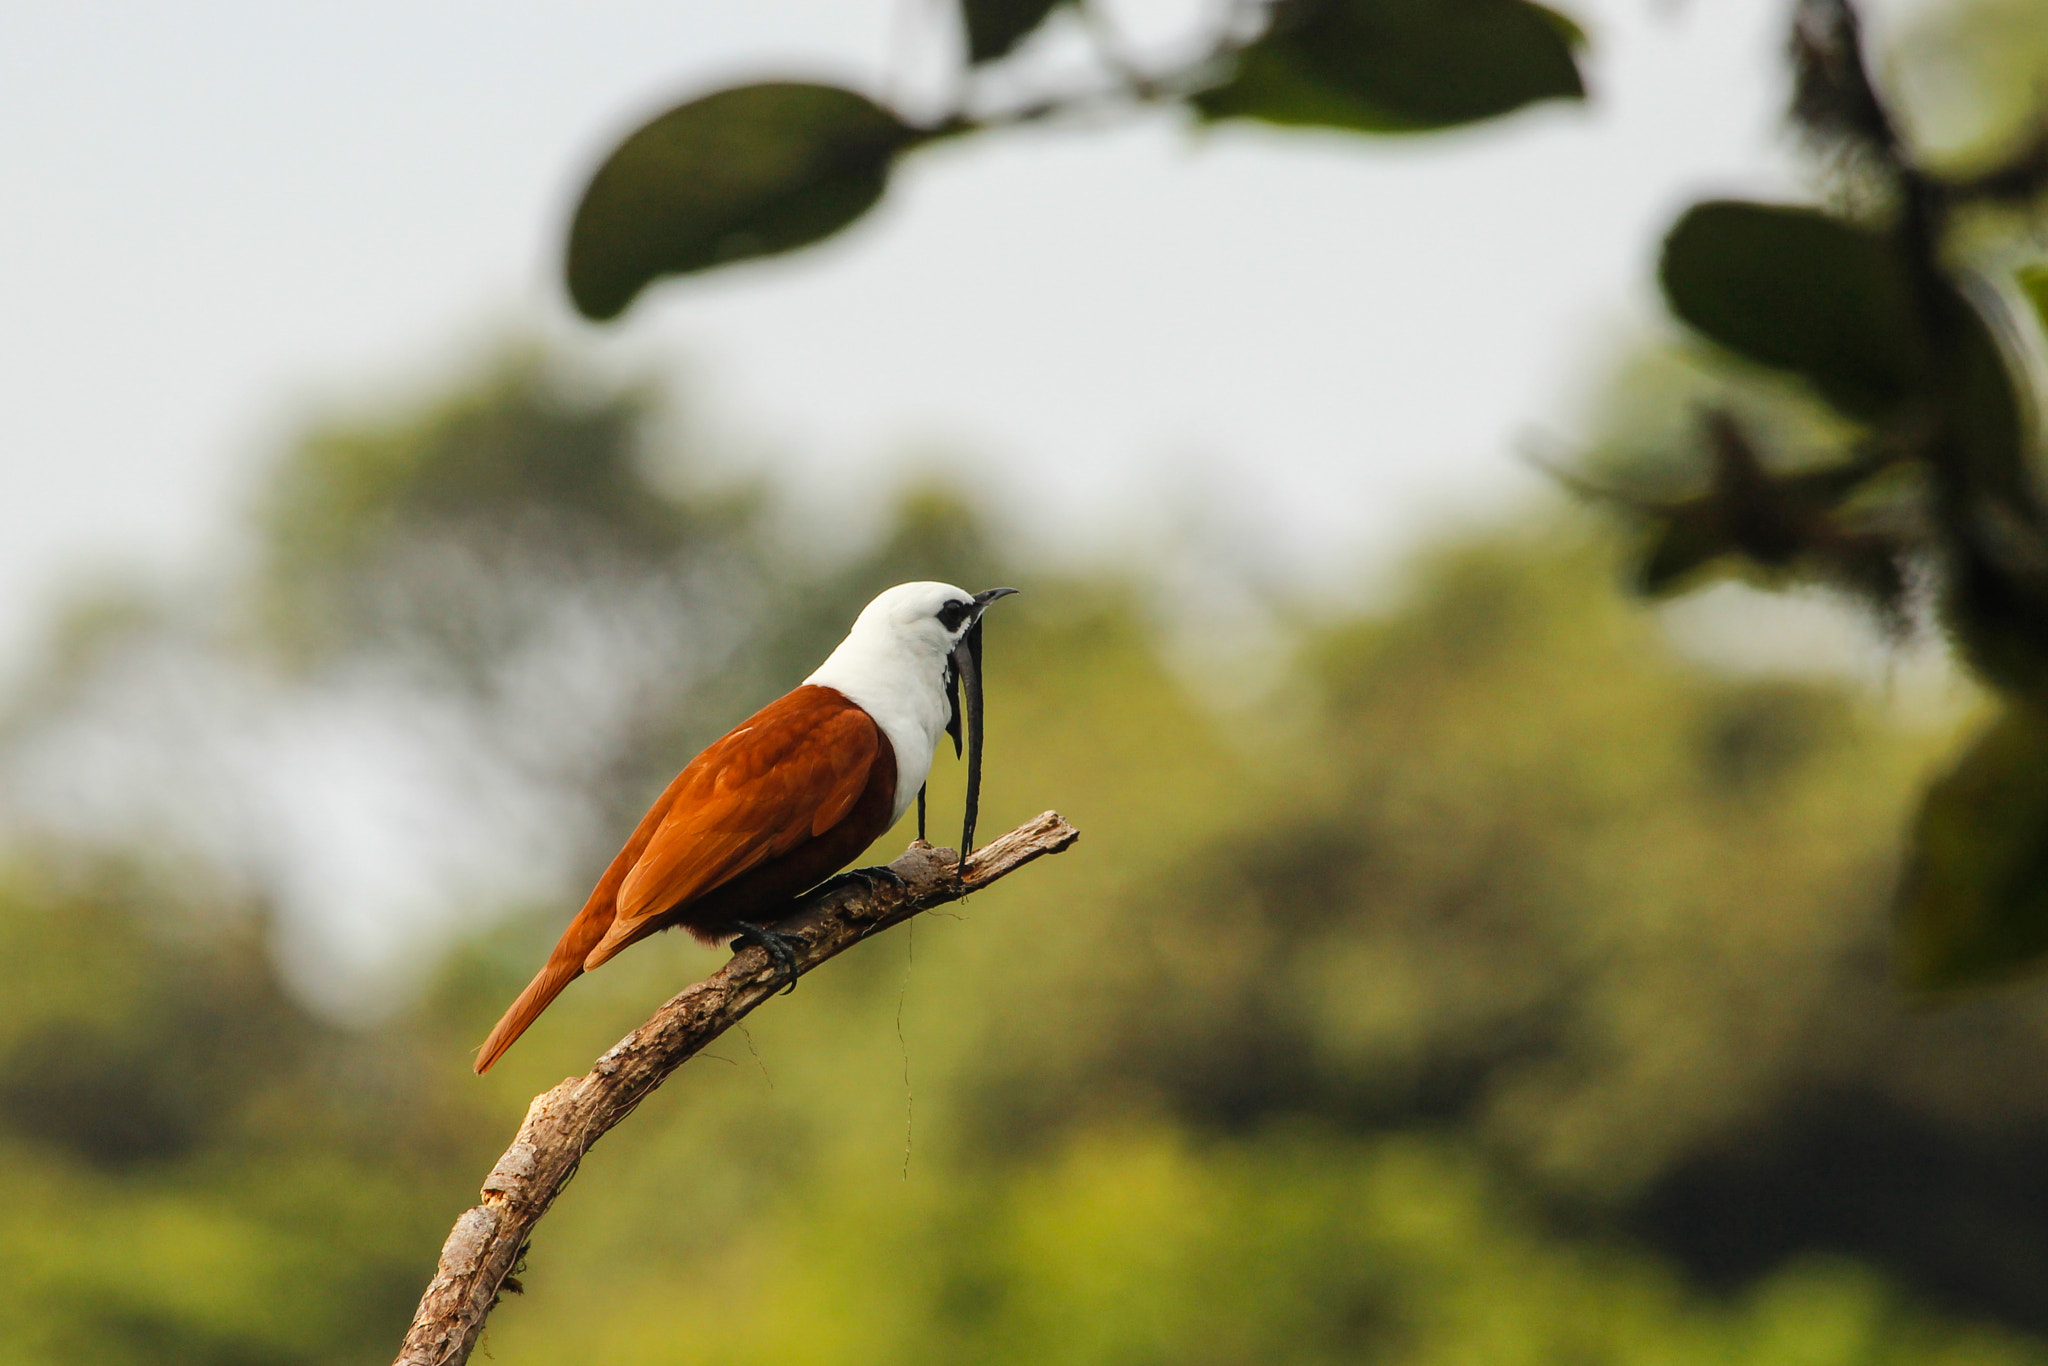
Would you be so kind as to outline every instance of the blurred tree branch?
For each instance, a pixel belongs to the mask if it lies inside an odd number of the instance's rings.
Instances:
[[[781,979],[764,950],[748,945],[711,977],[684,990],[598,1059],[589,1074],[565,1081],[534,1099],[515,1139],[483,1183],[481,1203],[464,1212],[454,1225],[396,1360],[396,1366],[459,1366],[468,1360],[485,1323],[537,1226],[592,1144],[633,1112],[669,1075],[774,993]],[[961,899],[1045,855],[1063,851],[1078,839],[1078,831],[1055,812],[1046,812],[972,854],[960,875],[956,852],[917,842],[889,866],[905,884],[841,887],[813,897],[779,927],[799,941],[798,970],[807,971],[865,939],[932,907]]]

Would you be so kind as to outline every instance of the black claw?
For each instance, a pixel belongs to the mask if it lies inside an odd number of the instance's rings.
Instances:
[[[780,995],[794,991],[798,975],[794,937],[753,923],[735,921],[731,924],[737,930],[732,943],[750,942],[759,946],[767,953],[778,972],[778,979],[784,983]]]
[[[902,891],[909,890],[909,883],[889,865],[873,865],[847,870],[820,884],[816,891],[823,894],[857,882],[871,893],[877,891],[885,884]]]

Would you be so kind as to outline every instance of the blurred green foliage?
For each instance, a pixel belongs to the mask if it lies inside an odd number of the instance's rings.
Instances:
[[[1904,947],[1914,979],[1934,984],[2000,976],[2048,951],[2048,843],[2040,835],[2048,826],[2048,720],[2030,708],[2011,708],[1983,730],[1955,767],[1935,785],[1920,815],[1915,841],[1919,851],[1908,892]]]
[[[828,86],[784,80],[719,91],[673,108],[634,133],[613,152],[590,183],[577,209],[569,241],[569,288],[578,308],[591,318],[613,318],[655,277],[791,250],[831,235],[867,212],[882,196],[893,159],[928,136],[860,94]]]
[[[1539,100],[1584,98],[1584,88],[1572,52],[1581,35],[1569,19],[1524,0],[1286,0],[1273,7],[1271,27],[1239,55],[1229,80],[1195,94],[1191,103],[1207,119],[1242,117],[1286,125],[1332,128],[1369,133],[1401,133],[1447,128],[1507,114]]]
[[[1204,17],[1194,56],[1163,70],[1143,69],[1119,49],[1111,16],[1090,0],[959,0],[955,14],[935,6],[913,17],[918,25],[957,26],[957,71],[949,109],[917,123],[852,90],[806,82],[768,81],[716,90],[676,105],[634,130],[604,158],[580,198],[565,254],[565,280],[574,306],[592,321],[616,319],[654,281],[811,245],[848,227],[881,201],[895,160],[921,146],[1106,103],[1181,108],[1205,120],[1232,119],[1377,134],[1406,134],[1456,127],[1512,113],[1538,101],[1585,97],[1575,54],[1585,37],[1572,19],[1527,0],[1297,0],[1231,5]],[[974,93],[981,67],[1008,60],[1036,33],[1073,17],[1096,49],[1097,80],[1082,94],[1059,82],[997,108],[982,108]]]
[[[282,993],[258,939],[263,917],[186,868],[51,847],[0,868],[0,945],[18,973],[0,1015],[0,1160],[7,1172],[0,1233],[8,1274],[0,1284],[0,1356],[23,1363],[304,1363],[377,1359],[416,1297],[418,1248],[434,1244],[441,1215],[420,1194],[483,1159],[482,1111],[461,1111],[461,1093],[431,1086],[408,1034],[345,1036],[317,1023]]]
[[[963,0],[960,9],[967,61],[977,64],[999,59],[1009,54],[1022,41],[1042,25],[1062,0]]]
[[[1798,374],[1851,418],[1886,416],[1915,392],[1928,363],[1914,320],[1911,273],[1896,242],[1815,210],[1718,200],[1692,206],[1665,239],[1660,274],[1674,314],[1705,336],[1763,365]]]
[[[834,963],[685,1070],[597,1150],[550,1217],[484,1344],[495,1362],[1487,1362],[2019,1363],[2048,1361],[2048,1153],[2048,1003],[2037,990],[1916,1013],[1888,989],[1886,894],[1915,789],[1953,740],[1904,725],[1845,684],[1728,678],[1674,655],[1653,618],[1610,593],[1623,553],[1580,523],[1546,519],[1428,556],[1398,606],[1304,625],[1282,682],[1255,707],[1219,711],[1191,690],[1157,633],[1142,580],[1063,577],[1000,555],[959,502],[923,494],[869,552],[823,570],[783,553],[765,498],[702,489],[682,451],[650,441],[643,399],[594,392],[529,356],[412,419],[321,429],[281,464],[258,522],[269,549],[235,600],[270,605],[207,647],[259,661],[319,626],[278,687],[312,687],[387,660],[427,696],[487,713],[561,645],[547,624],[569,602],[584,665],[637,683],[616,728],[523,712],[502,733],[572,773],[590,831],[574,879],[593,877],[624,825],[694,747],[810,667],[875,588],[916,574],[1026,587],[990,632],[989,831],[1056,805],[1086,832],[1076,851]],[[469,1051],[545,950],[574,901],[542,890],[450,953],[417,1003],[375,1028],[322,1024],[279,987],[261,945],[277,921],[261,891],[127,828],[93,841],[17,833],[0,881],[0,946],[19,971],[0,1009],[1,1358],[28,1363],[332,1363],[386,1360],[446,1233],[533,1093],[574,1071],[720,955],[664,935],[577,984],[487,1079],[469,1076]],[[151,617],[119,617],[15,707],[5,747],[97,704],[94,680],[140,667]],[[696,672],[660,633],[725,642]],[[934,781],[935,820],[958,808],[958,765]]]
[[[1852,0],[1799,0],[1791,15],[1792,124],[1832,169],[1837,194],[1822,208],[1709,201],[1687,210],[1665,239],[1659,279],[1671,312],[1729,357],[1797,380],[1847,424],[1817,452],[1760,439],[1725,406],[1698,421],[1710,491],[1674,503],[1620,496],[1651,527],[1640,581],[1653,592],[1683,588],[1703,570],[1745,560],[1782,582],[1805,577],[1864,600],[1896,632],[1914,615],[1913,586],[1924,589],[1918,611],[1945,631],[1966,667],[2003,696],[2005,710],[1960,769],[1928,788],[1898,891],[1905,977],[1917,989],[1945,989],[2008,977],[2048,955],[2048,919],[2039,850],[2048,846],[2048,779],[2031,738],[2048,708],[2048,473],[2042,466],[2040,334],[2026,283],[2040,256],[2039,213],[2048,196],[2048,137],[2041,134],[2040,15],[1996,4],[1963,5],[1921,19],[1920,54],[1900,65],[1950,64],[1947,86],[1971,94],[1916,103],[1880,75]],[[1971,135],[1940,137],[1943,106],[1974,105]],[[2014,109],[2031,108],[2030,132],[2013,133]]]

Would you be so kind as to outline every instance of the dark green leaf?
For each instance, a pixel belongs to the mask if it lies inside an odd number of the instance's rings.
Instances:
[[[1978,672],[2000,688],[2038,698],[2048,695],[2048,527],[2043,526],[2020,386],[1990,328],[1959,290],[1946,289],[1942,297],[1941,391],[1948,400],[1945,426],[1937,446],[1939,495],[1932,506],[1941,526],[1948,562],[1943,602],[1944,622]]]
[[[1680,318],[1711,339],[1759,364],[1800,374],[1847,414],[1862,418],[1881,417],[1918,389],[1926,369],[1907,268],[1892,240],[1810,209],[1723,201],[1695,205],[1665,240],[1660,277],[1671,308]]]
[[[567,264],[568,287],[578,309],[593,320],[615,317],[652,279],[792,249],[826,237],[859,217],[881,197],[892,157],[924,136],[866,98],[841,88],[774,82],[721,91],[669,110],[627,138],[600,167],[583,196],[571,228]]]
[[[2048,716],[2015,706],[1981,734],[1955,768],[1930,789],[1916,822],[1914,846],[1902,889],[1901,964],[1906,979],[1924,988],[1945,988],[2012,975],[2048,952]]]
[[[1006,56],[1065,0],[960,0],[962,21],[965,30],[970,61],[979,64]]]
[[[1579,30],[1561,15],[1523,0],[1282,0],[1269,33],[1245,51],[1230,82],[1195,97],[1194,103],[1207,118],[1246,117],[1279,124],[1324,126],[1371,132],[1417,131],[1458,125],[1507,113],[1546,98],[1583,98],[1583,87],[1572,53]]]
[[[1571,17],[1559,11],[1544,6],[1532,4],[1528,7],[1536,10],[1565,41],[1573,52],[1584,50],[1591,43],[1584,29]]]
[[[1245,50],[1229,84],[1196,95],[1192,101],[1206,119],[1242,117],[1279,125],[1335,128],[1358,132],[1383,133],[1413,132],[1423,125],[1397,117],[1326,82],[1299,60],[1299,55],[1288,44],[1267,41]]]
[[[2031,499],[2033,477],[2027,467],[2027,445],[2021,399],[2003,352],[1984,319],[1959,291],[1949,292],[1952,340],[1946,358],[1958,409],[1955,415],[1956,435],[1971,466],[1974,484],[2002,498],[2022,502]]]

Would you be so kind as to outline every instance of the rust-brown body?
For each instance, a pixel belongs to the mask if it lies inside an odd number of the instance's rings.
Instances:
[[[806,684],[770,704],[698,755],[670,784],[639,823],[539,972],[500,1021],[478,1053],[476,1072],[486,1071],[571,981],[647,935],[680,925],[709,943],[735,934],[739,921],[769,924],[786,915],[794,898],[847,865],[887,829],[895,813],[897,766],[888,738],[865,711],[832,688]]]

